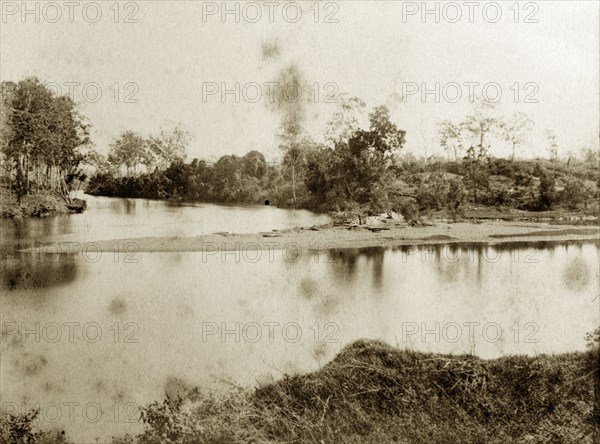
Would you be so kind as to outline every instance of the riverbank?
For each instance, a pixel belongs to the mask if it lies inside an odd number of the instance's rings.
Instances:
[[[0,188],[0,218],[45,217],[60,214],[67,214],[80,213],[86,209],[86,201],[79,199],[73,199],[73,203],[69,205],[63,199],[56,195],[48,192],[43,192],[24,195],[19,206],[14,195],[10,193],[6,188]]]
[[[598,408],[594,400],[598,393],[598,350],[549,356],[510,356],[487,361],[470,355],[460,356],[422,353],[399,349],[378,341],[360,340],[346,347],[328,364],[314,373],[288,377],[250,392],[241,389],[221,399],[199,397],[193,391],[181,400],[170,400],[153,404],[142,410],[147,430],[135,440],[114,442],[158,443],[167,438],[172,442],[233,443],[259,442],[332,443],[531,443],[554,442],[593,443],[598,436]]]
[[[462,222],[457,224],[446,220],[433,221],[422,227],[412,227],[400,220],[386,219],[366,225],[337,225],[331,224],[306,228],[297,228],[250,234],[218,233],[192,237],[150,237],[106,240],[87,244],[69,245],[69,251],[76,253],[83,250],[108,252],[114,250],[116,245],[127,245],[128,251],[147,252],[175,252],[260,250],[327,250],[378,247],[396,247],[416,245],[451,244],[489,244],[513,242],[564,242],[582,240],[600,240],[600,226],[556,225],[550,223],[493,221],[477,223]]]
[[[223,395],[207,397],[194,388],[182,387],[174,396],[141,408],[145,429],[141,435],[115,438],[112,444],[205,443],[392,443],[567,443],[592,444],[599,436],[600,411],[595,401],[600,393],[598,373],[599,347],[584,352],[534,356],[509,356],[487,361],[471,355],[442,355],[402,350],[379,341],[359,340],[343,349],[332,361],[313,373],[285,377],[280,381],[255,388],[235,388]],[[35,434],[29,427],[32,421],[24,415],[12,418],[0,415],[0,442],[24,442],[41,443],[69,443],[68,437],[56,432]]]

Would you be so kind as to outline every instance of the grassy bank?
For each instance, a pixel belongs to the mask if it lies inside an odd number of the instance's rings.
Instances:
[[[10,193],[7,188],[0,188],[0,218],[40,217],[59,214],[80,213],[86,208],[86,202],[80,199],[73,199],[73,203],[69,205],[60,197],[49,192],[43,192],[28,194],[22,197],[20,204],[17,201],[14,195]]]
[[[254,390],[238,389],[220,398],[205,398],[193,390],[181,398],[154,403],[142,409],[146,432],[138,436],[115,439],[114,443],[258,443],[262,442],[317,443],[587,443],[597,442],[600,412],[596,402],[600,394],[598,373],[599,359],[598,349],[586,352],[537,357],[513,356],[485,361],[473,356],[456,356],[420,353],[398,349],[377,341],[361,340],[344,348],[333,361],[314,373],[290,377]]]

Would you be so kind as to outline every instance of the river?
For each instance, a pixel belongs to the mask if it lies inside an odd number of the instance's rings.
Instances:
[[[300,252],[291,258],[282,251],[244,252],[149,253],[116,251],[85,256],[81,254],[20,253],[15,246],[26,247],[35,242],[76,242],[149,236],[189,236],[219,232],[246,233],[325,223],[329,217],[308,212],[264,207],[232,207],[212,205],[176,205],[152,201],[86,197],[91,209],[80,215],[1,222],[4,251],[2,270],[1,400],[4,411],[19,411],[38,406],[42,428],[61,427],[77,442],[109,441],[110,436],[141,431],[136,407],[196,385],[204,392],[222,391],[233,385],[251,386],[266,383],[287,374],[312,371],[327,363],[342,347],[359,338],[379,339],[412,350],[458,354],[471,353],[486,359],[511,354],[558,353],[585,349],[585,334],[599,326],[599,242],[433,246]]]

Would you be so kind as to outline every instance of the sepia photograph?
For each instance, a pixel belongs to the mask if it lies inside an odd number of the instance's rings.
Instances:
[[[600,444],[600,5],[599,1],[203,0],[0,0],[0,444],[563,444]]]

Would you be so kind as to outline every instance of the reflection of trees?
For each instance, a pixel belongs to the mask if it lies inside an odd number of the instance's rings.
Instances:
[[[576,257],[574,261],[568,263],[564,270],[562,280],[565,287],[573,291],[582,291],[587,288],[591,280],[591,276],[590,269],[586,260],[580,257]]]
[[[34,247],[34,241],[37,240],[68,233],[72,231],[71,221],[68,216],[63,216],[57,215],[57,216],[41,218],[17,218],[0,220],[0,231],[2,234],[2,245],[3,251],[12,244],[19,247],[15,249],[21,249]]]
[[[347,285],[352,283],[355,279],[358,271],[358,263],[361,257],[373,265],[372,271],[373,287],[380,289],[383,281],[383,266],[385,249],[381,247],[367,247],[369,248],[351,249],[346,249],[332,250],[327,259],[331,267],[333,276],[336,281]]]
[[[35,288],[47,288],[65,285],[74,281],[77,275],[77,267],[74,254],[40,253],[18,253],[2,261],[0,268],[1,288],[12,290],[21,290]]]
[[[331,268],[333,277],[337,283],[348,284],[352,283],[356,275],[358,258],[360,253],[358,249],[341,249],[337,250],[332,250],[330,255],[327,259]]]
[[[382,288],[383,282],[383,267],[385,251],[383,248],[379,247],[372,247],[374,248],[362,249],[360,253],[365,256],[368,263],[372,263],[372,277],[373,287],[379,290]]]
[[[435,258],[438,265],[437,270],[442,281],[448,283],[453,283],[459,280],[461,273],[461,268],[464,268],[466,276],[468,275],[470,270],[468,266],[468,250],[455,244],[445,245],[446,246],[441,245],[435,246]],[[467,267],[463,267],[466,262]],[[443,252],[443,248],[447,249]]]
[[[136,202],[132,199],[123,199],[123,204],[121,208],[123,210],[120,212],[123,212],[128,215],[135,214],[136,212]]]
[[[111,211],[117,214],[125,214],[129,215],[136,214],[136,204],[137,204],[136,200],[124,198],[125,199],[111,199],[109,202],[109,207]]]

